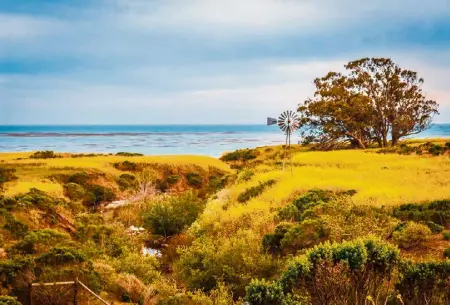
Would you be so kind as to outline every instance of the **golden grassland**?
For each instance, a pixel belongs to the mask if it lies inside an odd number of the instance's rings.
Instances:
[[[113,164],[118,162],[129,161],[137,163],[167,164],[177,166],[188,166],[195,165],[206,169],[210,167],[214,167],[224,171],[229,171],[230,169],[228,165],[215,158],[205,156],[185,155],[147,156],[117,156],[109,155],[89,157],[80,157],[74,158],[69,154],[64,154],[62,158],[48,159],[30,159],[31,153],[21,153],[0,153],[0,165],[10,166],[16,169],[17,180],[7,183],[6,186],[5,196],[11,196],[26,192],[33,187],[58,196],[63,196],[63,192],[62,185],[57,182],[50,180],[48,177],[54,174],[68,174],[83,171],[92,171],[106,174],[112,177],[117,177],[124,172],[114,168]]]

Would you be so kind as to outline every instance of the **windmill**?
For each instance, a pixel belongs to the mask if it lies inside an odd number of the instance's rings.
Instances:
[[[296,112],[288,110],[281,113],[278,119],[267,117],[267,126],[269,126],[277,124],[281,130],[286,134],[286,140],[284,148],[283,167],[283,171],[284,171],[286,159],[286,155],[289,154],[290,161],[291,167],[291,176],[293,171],[292,166],[292,153],[290,148],[291,144],[291,134],[295,132],[299,127],[299,119]]]

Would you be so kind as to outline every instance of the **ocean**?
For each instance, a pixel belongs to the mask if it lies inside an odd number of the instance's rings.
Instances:
[[[81,125],[67,126],[18,126],[0,126],[0,152],[32,151],[41,150],[52,150],[58,152],[89,153],[96,153],[134,152],[153,155],[158,154],[185,154],[206,155],[216,157],[227,151],[258,146],[284,144],[285,136],[276,126],[254,125],[138,125],[133,126],[117,125],[102,126],[98,125],[85,126]],[[450,137],[450,124],[435,124],[429,129],[413,137],[422,138]],[[294,143],[299,141],[299,135],[292,138]]]

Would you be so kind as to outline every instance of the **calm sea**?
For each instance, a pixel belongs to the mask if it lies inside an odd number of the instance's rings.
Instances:
[[[78,126],[0,126],[0,152],[47,150],[53,150],[59,152],[117,152],[122,151],[149,154],[192,154],[207,155],[216,157],[221,155],[224,151],[229,151],[244,148],[267,145],[282,144],[286,139],[277,126],[253,125],[188,125],[110,126]],[[418,138],[443,137],[450,137],[450,124],[435,124],[429,129],[416,136]],[[298,136],[293,139],[293,143],[299,140]]]

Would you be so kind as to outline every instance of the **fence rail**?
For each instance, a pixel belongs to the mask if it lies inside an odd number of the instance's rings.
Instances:
[[[74,305],[78,305],[78,287],[82,288],[101,302],[105,305],[113,305],[113,303],[109,303],[99,296],[83,283],[77,279],[74,281],[57,282],[39,283],[30,283],[29,286],[28,293],[29,305],[33,305],[32,294],[33,287],[39,287],[65,285],[73,285],[74,294],[73,295],[73,303]]]

